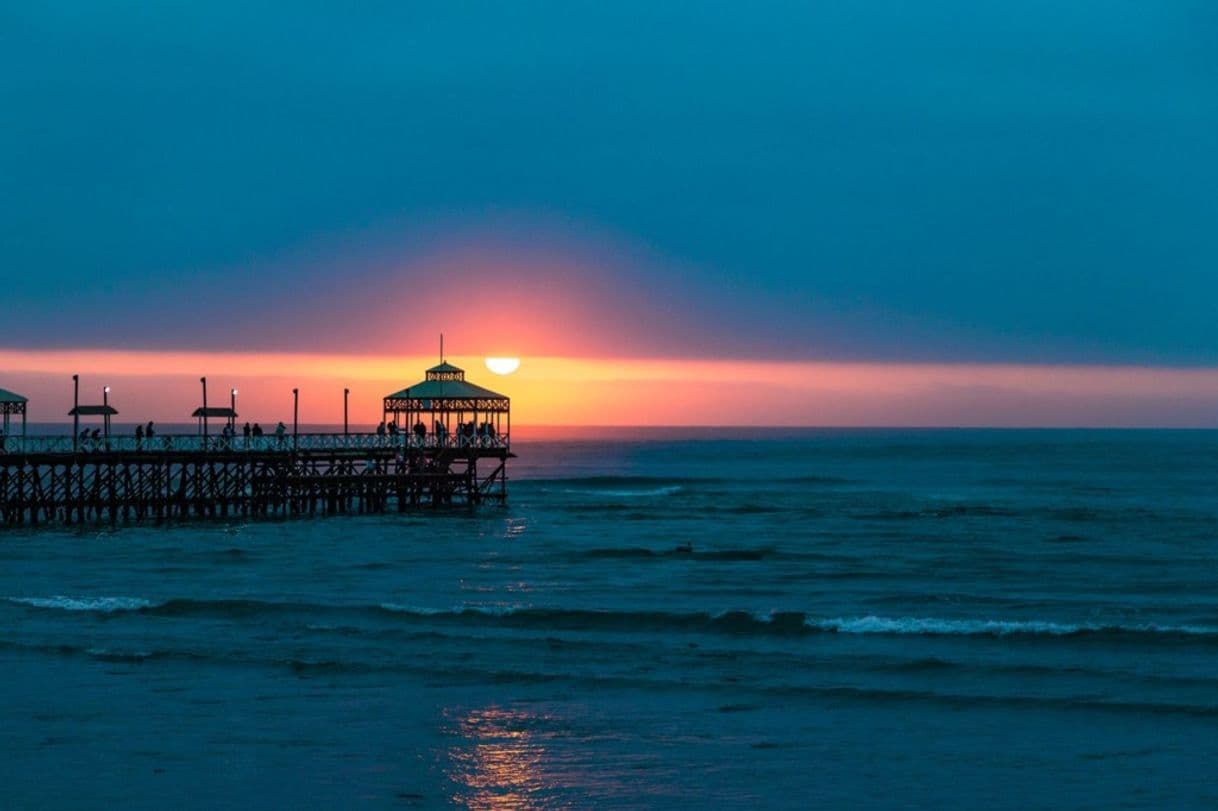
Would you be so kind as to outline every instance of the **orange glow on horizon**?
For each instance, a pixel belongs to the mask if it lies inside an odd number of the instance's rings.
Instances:
[[[449,360],[465,369],[470,380],[512,397],[514,425],[861,425],[920,426],[1151,425],[1174,426],[1213,425],[1218,411],[1218,369],[974,364],[742,361],[621,358],[526,357],[511,376],[491,375],[480,356],[451,356]],[[95,350],[0,350],[0,386],[29,396],[32,422],[59,422],[71,404],[71,374],[81,373],[82,400],[100,399],[102,385],[112,385],[111,400],[120,409],[120,422],[148,420],[183,422],[200,400],[198,377],[206,374],[214,398],[238,388],[238,410],[244,420],[273,421],[290,413],[292,387],[300,387],[302,423],[341,424],[343,387],[350,388],[351,423],[366,425],[379,421],[381,397],[421,380],[425,369],[437,363],[437,356],[379,356],[269,353],[150,352]]]

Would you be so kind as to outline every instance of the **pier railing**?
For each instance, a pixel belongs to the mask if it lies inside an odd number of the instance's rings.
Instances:
[[[100,437],[47,436],[7,437],[0,442],[0,452],[11,454],[69,454],[75,451],[82,453],[201,451],[246,452],[290,452],[298,450],[322,451],[327,450],[413,449],[417,450],[447,448],[470,449],[508,449],[509,439],[508,435],[478,436],[401,433],[397,434],[355,433],[311,433],[278,435],[273,433],[260,436],[228,436],[211,434],[205,438],[198,434],[157,434],[151,437],[120,436]]]

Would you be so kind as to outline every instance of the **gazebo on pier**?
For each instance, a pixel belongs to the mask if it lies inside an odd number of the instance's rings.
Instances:
[[[383,413],[385,422],[393,431],[407,434],[412,444],[421,445],[506,448],[510,440],[510,399],[506,396],[466,381],[464,370],[442,360],[439,364],[427,370],[423,381],[384,397]]]
[[[0,412],[2,416],[3,432],[0,436],[0,453],[5,450],[4,445],[9,437],[11,417],[19,414],[21,417],[23,442],[26,435],[26,418],[28,398],[4,389],[0,389]]]

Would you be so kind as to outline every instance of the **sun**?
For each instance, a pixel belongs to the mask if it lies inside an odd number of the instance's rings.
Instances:
[[[484,359],[486,367],[492,372],[499,375],[508,375],[513,373],[519,368],[520,360],[518,357],[488,357]]]

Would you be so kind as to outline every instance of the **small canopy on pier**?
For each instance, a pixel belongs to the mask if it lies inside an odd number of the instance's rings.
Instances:
[[[24,437],[25,429],[26,409],[28,401],[26,397],[4,389],[0,389],[0,414],[2,418],[1,424],[4,436],[0,437],[0,453],[8,450],[3,446],[7,441],[11,416],[18,414],[22,416],[22,432]]]
[[[78,405],[68,412],[68,416],[114,416],[118,414],[117,410],[113,407],[108,405]]]
[[[201,407],[196,409],[191,415],[194,418],[217,418],[232,419],[238,416],[237,412],[233,409],[229,407],[209,407],[205,408]]]
[[[237,413],[233,408],[227,406],[223,407],[216,407],[211,406],[197,408],[193,411],[191,416],[198,420],[199,432],[206,434],[208,420],[215,418],[222,419],[226,421],[229,427],[235,431],[235,424]]]

